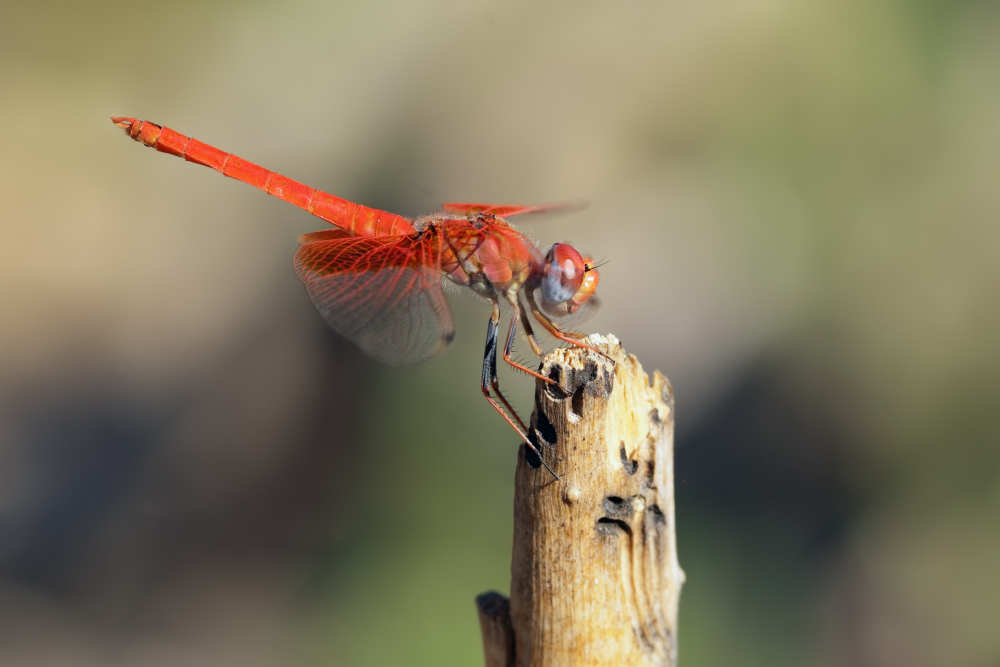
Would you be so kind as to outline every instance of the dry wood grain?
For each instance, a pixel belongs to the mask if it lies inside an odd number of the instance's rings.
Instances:
[[[577,348],[555,350],[544,359],[542,373],[560,383],[558,388],[538,382],[531,427],[546,460],[562,478],[557,481],[531,461],[522,445],[515,480],[515,518],[509,610],[515,655],[487,665],[515,664],[519,667],[549,667],[677,665],[677,608],[684,575],[677,561],[674,510],[673,461],[673,395],[668,381],[656,371],[651,385],[636,357],[624,353],[615,337],[592,336],[587,340],[614,360]],[[501,639],[489,639],[484,631],[484,646],[510,646],[506,635],[493,631]]]

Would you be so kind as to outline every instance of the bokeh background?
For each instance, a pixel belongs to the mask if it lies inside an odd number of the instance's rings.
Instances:
[[[677,395],[679,557],[689,576],[680,607],[683,666],[1000,666],[1000,43],[1000,5],[977,0],[723,0],[658,2],[160,2],[4,2],[0,11],[0,665],[476,665],[482,660],[473,596],[508,586],[515,437],[483,401],[477,386],[487,307],[471,298],[453,298],[459,337],[442,357],[414,371],[381,367],[324,328],[290,269],[297,235],[322,226],[305,213],[209,171],[141,148],[108,121],[109,114],[149,118],[337,195],[411,216],[435,210],[442,201],[542,202],[586,197],[592,206],[576,215],[523,221],[541,243],[567,240],[610,261],[602,270],[603,309],[585,328],[615,333],[646,367],[669,375]],[[502,377],[520,409],[529,412],[532,386],[525,377]]]

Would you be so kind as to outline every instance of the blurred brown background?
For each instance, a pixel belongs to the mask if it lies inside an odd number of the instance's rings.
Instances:
[[[533,203],[584,197],[593,204],[581,214],[522,222],[545,244],[563,239],[610,261],[602,271],[603,311],[585,328],[619,335],[627,349],[671,377],[677,394],[680,557],[689,577],[681,608],[681,660],[685,666],[1000,666],[1000,260],[1000,7],[992,2],[933,0],[578,2],[10,2],[0,14],[0,665],[481,665],[474,594],[507,587],[516,438],[480,397],[477,382],[487,307],[470,298],[453,298],[459,338],[441,358],[415,371],[380,367],[325,329],[290,269],[297,235],[323,226],[302,212],[212,172],[141,148],[107,120],[112,113],[147,118],[344,197],[411,216],[434,210],[446,199]],[[503,377],[518,405],[528,413],[532,384],[520,376]]]

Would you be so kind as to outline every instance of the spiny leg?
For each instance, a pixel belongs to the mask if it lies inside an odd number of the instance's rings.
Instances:
[[[522,307],[518,301],[518,310],[525,335],[534,353],[539,356],[543,356],[543,350],[535,337],[528,317],[527,310]]]
[[[519,304],[516,300],[512,304],[514,309],[503,354],[504,361],[511,366],[520,370],[534,377],[553,385],[557,384],[556,381],[541,374],[515,361],[511,357],[511,353],[517,325],[521,310]],[[529,327],[528,332],[530,341],[534,340]],[[538,343],[534,342],[533,349]],[[537,353],[541,353],[540,346]]]
[[[491,316],[488,322],[487,337],[483,362],[481,388],[484,395],[490,403],[516,432],[537,457],[542,464],[555,479],[560,478],[545,461],[538,449],[526,434],[528,430],[519,416],[500,391],[496,367],[498,326],[499,320],[499,304],[494,302]],[[490,394],[490,387],[510,412],[514,419],[509,416]]]
[[[523,431],[528,431],[523,421],[501,392],[499,386],[496,362],[497,356],[499,313],[499,305],[494,302],[491,317],[488,323],[487,339],[484,354],[482,381],[482,390],[487,399],[510,421],[506,413],[498,407],[489,392],[490,387],[520,426],[519,435]]]

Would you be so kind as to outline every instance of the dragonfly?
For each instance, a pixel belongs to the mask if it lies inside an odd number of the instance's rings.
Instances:
[[[558,382],[524,365],[511,356],[518,324],[536,356],[544,353],[533,331],[532,319],[557,340],[607,356],[555,321],[595,310],[599,274],[594,261],[566,243],[555,243],[545,252],[506,221],[511,216],[573,208],[575,204],[495,205],[480,203],[445,203],[441,212],[410,218],[357,204],[315,189],[158,124],[129,117],[111,117],[133,139],[149,147],[213,169],[303,209],[331,224],[332,228],[301,235],[293,265],[313,304],[332,328],[380,361],[399,366],[417,365],[439,354],[454,338],[454,322],[443,288],[445,282],[468,288],[491,304],[481,376],[481,392],[553,476],[559,479],[528,435],[528,427],[500,390],[497,372],[498,352],[506,364],[550,385]],[[513,310],[501,353],[498,345],[502,302]]]

